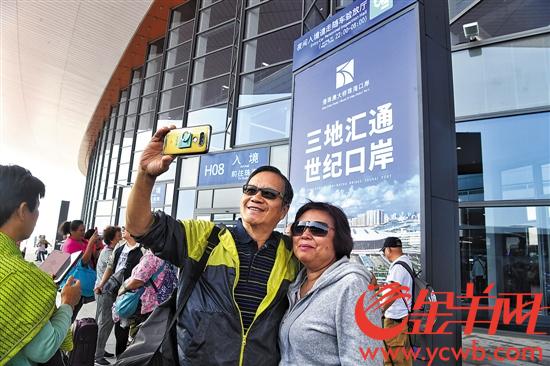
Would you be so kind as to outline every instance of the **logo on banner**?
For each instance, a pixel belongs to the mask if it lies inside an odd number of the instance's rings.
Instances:
[[[340,88],[354,81],[354,59],[352,59],[336,67],[336,89]]]
[[[370,14],[369,19],[372,19],[376,17],[385,12],[393,7],[393,0],[374,0],[370,2]]]

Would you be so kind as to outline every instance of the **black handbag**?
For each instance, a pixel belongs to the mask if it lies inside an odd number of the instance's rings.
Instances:
[[[122,269],[117,272],[111,275],[107,281],[103,286],[102,291],[102,293],[111,295],[114,298],[116,298],[120,287],[124,281],[124,273],[125,271],[126,270]]]
[[[179,315],[185,306],[193,290],[196,283],[203,272],[211,252],[219,244],[219,234],[225,227],[219,223],[212,230],[207,240],[207,246],[200,260],[191,275],[191,280],[181,296],[181,302],[176,306],[178,291],[174,291],[168,300],[158,306],[141,326],[133,341],[123,353],[119,356],[115,365],[120,366],[178,366],[178,361],[176,327],[176,322]]]

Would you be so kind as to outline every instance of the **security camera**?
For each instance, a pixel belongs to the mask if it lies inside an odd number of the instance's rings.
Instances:
[[[471,22],[473,23],[464,24],[463,26],[464,36],[470,41],[474,41],[479,40],[479,27],[478,22]]]

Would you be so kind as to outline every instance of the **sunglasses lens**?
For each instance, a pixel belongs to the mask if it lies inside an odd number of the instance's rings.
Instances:
[[[298,236],[303,234],[306,228],[306,226],[304,225],[296,225],[294,226],[293,226],[291,231],[293,236]]]
[[[262,197],[263,197],[267,199],[272,200],[276,198],[277,198],[278,194],[270,190],[266,189],[262,189],[261,191]]]
[[[307,228],[312,235],[318,237],[325,237],[328,233],[328,226],[325,228],[321,226],[325,224],[314,222],[300,222],[292,227],[292,235],[297,236],[302,235]]]
[[[249,185],[245,185],[244,187],[243,185],[243,192],[244,194],[252,196],[257,194],[258,190],[258,188],[254,186]]]
[[[328,233],[328,231],[324,229],[312,226],[310,226],[309,229],[312,235],[315,236],[322,237],[327,235]]]

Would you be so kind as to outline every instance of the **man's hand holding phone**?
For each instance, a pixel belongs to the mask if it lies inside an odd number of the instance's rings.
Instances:
[[[170,164],[174,159],[176,157],[169,155],[163,155],[164,137],[172,130],[176,128],[175,124],[170,126],[162,127],[156,131],[151,140],[143,152],[140,161],[140,171],[154,178],[165,172],[169,169]]]

